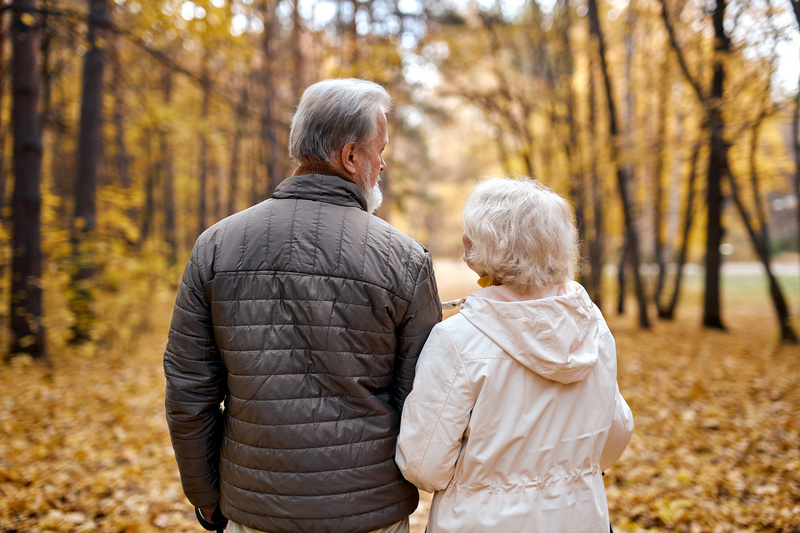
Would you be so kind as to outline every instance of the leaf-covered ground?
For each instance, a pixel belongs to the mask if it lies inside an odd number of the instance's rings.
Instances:
[[[637,329],[631,308],[622,318],[606,312],[618,345],[620,387],[635,415],[636,431],[630,446],[619,463],[605,476],[614,531],[683,531],[692,532],[763,531],[800,532],[800,348],[777,345],[775,322],[761,280],[726,281],[724,320],[730,331],[726,333],[699,328],[699,296],[689,291],[675,323],[657,323],[650,332]],[[163,379],[161,361],[173,295],[170,291],[155,291],[144,314],[128,313],[139,321],[137,333],[116,337],[99,350],[60,349],[52,353],[50,366],[41,366],[24,359],[15,360],[0,372],[0,531],[106,532],[201,531],[181,490],[163,414]],[[441,264],[436,266],[443,300],[469,292],[475,277]],[[412,519],[412,532],[423,532],[429,496],[423,494],[423,503]],[[787,295],[794,301],[798,299],[797,280],[789,280]]]

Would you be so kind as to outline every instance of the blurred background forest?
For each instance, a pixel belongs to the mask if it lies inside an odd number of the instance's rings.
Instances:
[[[481,176],[510,173],[534,176],[570,199],[578,217],[583,258],[579,278],[610,320],[620,346],[620,385],[637,418],[637,434],[620,469],[606,479],[612,511],[626,531],[639,528],[690,531],[800,531],[799,368],[797,341],[800,294],[800,0],[0,0],[0,350],[3,355],[0,460],[0,528],[4,531],[190,531],[192,519],[180,492],[161,409],[164,382],[159,366],[175,290],[193,242],[208,225],[265,199],[294,168],[286,152],[290,119],[305,86],[328,77],[364,77],[384,85],[395,100],[382,183],[385,202],[377,214],[422,242],[433,253],[443,300],[466,295],[474,283],[457,264],[461,251],[460,210],[471,187]],[[716,444],[736,451],[705,465]],[[718,376],[717,386],[696,381],[701,376]],[[762,458],[747,466],[750,451]],[[743,415],[742,402],[755,405]]]
[[[86,344],[120,333],[120,324],[108,322],[104,306],[139,305],[125,296],[159,281],[174,283],[195,238],[212,223],[269,197],[277,184],[294,170],[285,150],[293,109],[305,86],[326,77],[363,77],[382,83],[397,101],[390,123],[391,146],[383,179],[385,204],[378,214],[422,241],[437,258],[460,256],[460,207],[472,184],[483,174],[516,173],[535,176],[571,199],[579,220],[584,261],[580,277],[601,308],[625,308],[625,293],[632,293],[640,326],[675,315],[686,264],[704,266],[703,325],[725,328],[720,292],[722,258],[759,261],[765,270],[782,340],[796,342],[788,296],[771,267],[775,254],[798,251],[798,95],[800,3],[788,0],[614,0],[482,1],[284,0],[4,0],[0,22],[0,201],[3,210],[0,249],[0,330],[5,353],[45,356],[49,345]],[[604,268],[615,272],[613,294],[604,299]]]

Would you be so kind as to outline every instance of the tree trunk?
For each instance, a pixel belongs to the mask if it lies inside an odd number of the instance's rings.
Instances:
[[[602,293],[604,241],[604,221],[602,201],[603,197],[602,184],[598,170],[598,160],[600,152],[598,148],[598,134],[599,126],[597,122],[597,98],[595,80],[595,62],[592,54],[590,54],[589,61],[589,116],[591,163],[592,195],[592,203],[594,236],[589,247],[592,275],[592,300],[602,310]]]
[[[103,80],[108,28],[110,24],[108,0],[88,0],[89,16],[87,38],[88,50],[84,57],[83,80],[80,126],[78,142],[74,196],[73,257],[73,270],[71,283],[70,306],[75,318],[71,341],[75,343],[82,343],[90,340],[95,318],[92,308],[93,301],[92,286],[97,262],[96,251],[96,197],[98,164],[102,150]]]
[[[113,98],[113,115],[112,122],[114,130],[114,140],[115,152],[113,162],[109,162],[113,165],[113,173],[117,175],[118,184],[127,196],[132,192],[132,182],[130,174],[130,160],[127,150],[127,145],[125,135],[125,116],[126,108],[122,83],[123,79],[123,70],[120,57],[119,38],[115,32],[109,32],[109,58],[112,71],[111,75],[110,88]],[[131,201],[124,210],[127,220],[127,225],[133,228],[137,217],[137,208]],[[121,233],[124,240],[129,246],[134,247],[137,242],[137,238],[132,231],[123,230]]]
[[[793,149],[796,168],[794,178],[794,193],[797,200],[797,211],[796,215],[798,228],[798,239],[800,239],[800,83],[799,81],[797,93],[795,97],[795,101],[793,123]],[[799,30],[800,28],[800,0],[792,0],[792,4]]]
[[[248,171],[250,178],[250,194],[249,205],[257,205],[263,198],[261,191],[264,180],[260,165],[264,151],[262,137],[257,133],[261,125],[261,120],[255,117],[248,118],[248,130],[251,143]],[[254,100],[259,100],[259,95],[260,81],[254,76],[247,81],[252,83],[250,90],[251,95],[255,90],[255,96]]]
[[[762,240],[756,232],[749,215],[742,202],[735,177],[732,173],[726,159],[724,163],[731,188],[732,196],[755,249],[764,267],[769,280],[770,292],[779,322],[781,343],[798,344],[798,338],[792,327],[787,304],[780,287],[772,271],[769,255],[768,243]]]
[[[123,189],[130,190],[131,184],[129,158],[125,138],[125,107],[122,83],[122,66],[119,55],[119,39],[115,33],[111,31],[109,47],[112,72],[110,87],[113,95],[114,106],[113,121],[115,132],[115,142],[116,146],[115,169],[119,179],[119,184]]]
[[[628,198],[637,198],[638,187],[636,170],[631,157],[631,151],[635,149],[634,133],[636,114],[636,99],[638,95],[633,71],[634,53],[633,35],[636,24],[636,0],[629,0],[626,10],[626,18],[624,44],[625,50],[625,88],[624,109],[621,113],[624,123],[620,124],[618,145],[629,146],[627,153],[622,150],[616,164],[625,170],[630,179],[626,183]],[[624,298],[625,286],[625,271],[622,267],[619,274],[621,278],[620,297]],[[641,230],[641,221],[632,213],[632,217],[636,222],[637,233]],[[620,302],[620,314],[625,302]],[[630,251],[629,249],[621,255],[625,257]],[[624,260],[619,265],[624,266]]]
[[[42,0],[40,7],[42,11],[40,21],[40,78],[41,82],[40,101],[40,116],[43,145],[49,148],[43,151],[43,167],[49,163],[50,169],[50,192],[62,201],[56,203],[55,208],[58,214],[58,221],[66,227],[71,227],[71,203],[66,200],[72,193],[72,189],[67,185],[70,179],[67,175],[69,170],[64,162],[74,156],[64,149],[65,126],[64,122],[64,84],[55,83],[61,97],[60,102],[54,102],[53,93],[54,86],[53,79],[52,51],[54,38],[57,46],[58,39],[52,27],[50,13],[53,9],[54,0]]]
[[[645,294],[644,285],[640,272],[640,260],[636,222],[633,211],[632,202],[629,196],[628,184],[632,181],[625,168],[620,165],[616,142],[619,136],[611,82],[606,62],[605,46],[599,22],[597,0],[589,0],[588,9],[591,31],[597,41],[599,57],[603,76],[609,111],[609,131],[611,139],[612,162],[616,166],[617,181],[623,212],[629,251],[631,273],[633,277],[639,313],[639,326],[647,329],[650,325],[647,309],[647,299]]]
[[[797,230],[798,239],[800,239],[800,84],[799,82],[797,93],[795,97],[795,101],[793,119],[793,148],[795,164],[794,183],[793,182],[794,193],[797,203],[797,210],[796,214]]]
[[[656,153],[656,159],[654,171],[653,204],[653,249],[658,270],[655,289],[653,298],[657,308],[661,308],[660,303],[664,288],[666,278],[667,262],[669,254],[663,238],[664,214],[664,164],[667,141],[667,102],[670,96],[670,73],[668,56],[667,55],[661,68],[662,75],[659,85],[658,127]]]
[[[166,245],[169,263],[173,265],[177,263],[178,247],[174,174],[173,150],[171,140],[171,130],[165,121],[159,128],[159,168],[163,197],[164,223],[164,241]],[[161,82],[163,104],[167,107],[171,106],[172,84],[172,69],[166,64],[163,68]]]
[[[214,181],[214,188],[215,192],[213,196],[215,211],[214,222],[221,220],[226,216],[225,210],[227,205],[225,201],[225,193],[227,189],[225,181],[226,177],[222,171],[222,165],[218,158],[212,156],[211,166],[212,174]],[[216,146],[213,142],[210,146]]]
[[[559,76],[564,99],[567,103],[566,110],[567,138],[563,144],[568,166],[570,194],[575,204],[575,212],[576,222],[578,226],[579,256],[583,257],[586,251],[584,247],[587,239],[585,216],[586,195],[585,191],[584,178],[585,173],[579,164],[579,147],[577,126],[574,114],[576,106],[574,92],[572,87],[574,71],[573,62],[573,54],[569,37],[569,32],[571,25],[570,8],[568,0],[559,0],[559,10],[563,15],[563,26],[559,32],[562,42],[561,66]],[[586,283],[582,267],[578,269],[578,281],[582,284]]]
[[[145,177],[144,188],[144,210],[142,214],[142,230],[140,234],[141,238],[139,245],[141,249],[154,231],[156,209],[155,202],[156,177],[160,171],[158,163],[150,159],[147,166],[147,173]],[[151,140],[147,139],[145,142],[149,145]]]
[[[55,33],[50,26],[50,18],[49,13],[53,8],[53,0],[42,0],[40,22],[40,46],[41,62],[40,66],[41,92],[41,100],[40,105],[41,113],[40,118],[42,123],[41,130],[44,131],[53,123],[51,115],[52,107],[52,82],[51,75],[52,71],[51,62],[51,51],[53,38]]]
[[[266,151],[266,167],[268,178],[268,187],[266,196],[270,197],[281,180],[280,155],[277,138],[277,125],[275,109],[276,94],[275,81],[275,72],[277,68],[274,51],[276,44],[274,40],[279,24],[276,12],[277,2],[273,0],[264,0],[262,4],[262,13],[265,25],[265,29],[262,44],[262,50],[264,55],[263,82],[265,97],[265,105],[261,128],[262,141]]]
[[[725,164],[726,171],[730,184],[733,198],[756,251],[764,266],[770,285],[770,293],[779,323],[781,343],[798,344],[798,338],[791,325],[789,309],[780,286],[771,269],[768,222],[766,213],[762,206],[763,202],[758,184],[756,158],[761,120],[765,117],[763,113],[753,126],[750,157],[752,192],[755,207],[756,221],[759,225],[760,231],[756,231],[752,220],[743,203],[739,193],[736,179],[731,170],[726,153]]]
[[[713,15],[713,22],[715,33],[715,45],[712,90],[711,95],[712,106],[709,113],[709,125],[711,132],[706,191],[707,213],[707,227],[705,285],[703,319],[703,326],[725,330],[721,315],[720,288],[721,254],[719,250],[724,232],[722,221],[723,202],[722,187],[722,176],[724,164],[725,150],[723,135],[724,124],[719,106],[722,102],[724,90],[724,56],[730,51],[730,41],[724,31],[724,18],[726,7],[726,0],[717,0]]]
[[[73,189],[72,184],[74,159],[68,151],[68,139],[72,132],[67,130],[64,117],[64,109],[68,98],[64,87],[61,83],[58,88],[59,99],[53,106],[51,111],[52,125],[49,132],[52,136],[48,158],[50,170],[51,193],[63,200],[55,208],[58,220],[67,228],[71,225],[73,213]]]
[[[11,342],[9,354],[24,353],[39,359],[46,358],[45,329],[41,321],[43,313],[41,230],[41,176],[42,146],[39,110],[40,73],[36,66],[39,34],[35,0],[14,0],[11,7],[12,11],[11,37],[13,44],[12,67],[12,127],[14,143],[14,189],[12,199],[12,263],[11,297],[10,310]]]
[[[199,167],[199,186],[198,227],[197,235],[200,235],[207,227],[207,199],[208,179],[209,157],[208,135],[206,130],[208,126],[208,118],[210,103],[210,86],[208,70],[208,59],[209,53],[207,50],[203,61],[202,86],[202,98],[201,113],[202,123],[199,135]]]
[[[302,20],[299,9],[300,0],[293,0],[291,46],[294,72],[292,79],[293,94],[295,99],[299,99],[305,86],[304,64],[305,62],[301,41],[303,31],[302,24]]]
[[[359,60],[359,43],[357,27],[357,16],[360,5],[359,0],[350,0],[352,5],[353,17],[349,26],[351,54],[350,57],[350,63],[351,67],[357,64]]]
[[[797,200],[797,238],[800,239],[800,82],[798,82],[797,93],[794,98],[794,119],[792,122],[792,140],[794,151],[794,162],[795,166],[794,181],[794,196]],[[797,26],[800,30],[800,0],[792,0],[792,8],[794,8],[794,16],[797,21]]]
[[[719,249],[724,231],[722,225],[722,193],[721,189],[722,165],[719,152],[721,148],[717,147],[716,133],[712,134],[708,166],[706,195],[707,213],[705,265],[705,286],[703,316],[702,322],[704,326],[720,329],[725,329],[721,317],[720,284],[721,256]],[[712,128],[719,128],[716,124]]]
[[[248,92],[246,84],[243,84],[240,92],[240,96],[234,119],[234,124],[231,141],[231,154],[230,158],[228,199],[227,214],[232,214],[237,212],[237,197],[239,193],[239,174],[241,143],[245,128],[246,113],[248,102]]]
[[[665,170],[668,177],[667,189],[675,192],[667,195],[666,209],[665,213],[666,221],[664,232],[668,250],[666,255],[668,263],[677,250],[681,235],[680,228],[682,221],[682,199],[679,192],[685,182],[684,175],[684,151],[678,148],[685,138],[686,131],[684,127],[685,113],[677,106],[668,114],[674,125],[674,130],[668,133],[669,137],[668,145],[670,154],[669,169]],[[682,90],[680,85],[676,86],[671,83],[672,88],[678,92],[678,96],[672,96],[675,102],[680,102],[682,98]],[[688,158],[691,167],[691,151]]]
[[[678,45],[667,13],[665,1],[661,0],[662,15],[672,46],[675,51],[682,70],[707,112],[711,135],[711,152],[709,158],[709,166],[707,190],[708,214],[708,232],[706,252],[706,294],[704,302],[704,325],[724,329],[719,313],[719,281],[720,259],[719,246],[723,232],[721,221],[722,201],[721,180],[723,173],[727,172],[733,198],[753,244],[764,266],[770,282],[770,291],[778,316],[782,341],[796,343],[798,339],[791,327],[786,303],[780,288],[771,270],[768,246],[766,239],[766,220],[762,220],[762,237],[757,234],[739,195],[737,183],[729,163],[723,135],[724,125],[720,108],[724,92],[724,58],[730,51],[731,42],[725,32],[724,23],[726,0],[717,0],[713,16],[715,36],[714,75],[710,99],[705,98],[699,85],[690,75],[686,62]],[[797,20],[800,25],[800,3],[795,0],[792,3]],[[755,201],[760,202],[757,189],[754,189]]]
[[[762,113],[753,125],[752,129],[749,164],[750,162],[750,180],[752,191],[754,205],[755,217],[760,230],[758,234],[762,242],[768,249],[769,241],[769,223],[768,216],[763,207],[763,203],[758,179],[757,160],[757,155],[760,136],[760,130],[763,119],[766,118],[766,113]]]
[[[625,264],[630,261],[628,258],[629,250],[627,233],[624,233],[623,240],[620,250],[620,254],[617,272],[618,298],[617,303],[617,315],[623,315],[625,311],[625,305],[627,289]]]
[[[603,281],[603,254],[604,250],[603,241],[604,241],[603,232],[604,223],[603,216],[601,182],[595,163],[593,161],[591,174],[592,184],[592,201],[593,217],[594,237],[589,243],[589,253],[591,269],[592,297],[593,302],[601,309],[602,301]]]
[[[674,318],[680,294],[684,267],[688,256],[689,239],[693,220],[693,209],[695,194],[695,185],[697,173],[697,164],[700,150],[702,145],[698,142],[694,148],[690,165],[689,184],[688,182],[687,197],[685,203],[686,209],[683,220],[682,241],[677,264],[673,290],[669,304],[665,307],[658,306],[658,314],[659,318],[667,320],[673,320]]]
[[[9,69],[5,54],[6,27],[5,22],[5,12],[0,10],[0,212],[1,214],[6,203],[6,190],[5,151],[6,134],[8,128],[3,121],[4,100],[7,74]],[[0,215],[1,220],[3,215]]]
[[[143,153],[147,155],[147,160],[145,182],[145,201],[142,216],[142,224],[140,234],[140,241],[139,245],[141,250],[154,232],[155,212],[155,191],[157,178],[161,171],[160,167],[161,161],[160,156],[154,155],[153,144],[154,131],[146,129],[143,138]]]

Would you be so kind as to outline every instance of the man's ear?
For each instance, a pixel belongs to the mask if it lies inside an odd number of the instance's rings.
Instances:
[[[346,171],[352,174],[356,174],[356,167],[354,162],[356,149],[356,145],[355,141],[351,141],[343,146],[340,156],[342,165]]]

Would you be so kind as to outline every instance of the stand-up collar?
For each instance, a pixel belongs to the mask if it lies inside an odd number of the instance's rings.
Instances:
[[[358,186],[333,167],[324,163],[300,165],[294,175],[282,181],[275,190],[272,198],[283,199],[298,199],[320,201],[336,205],[351,207],[359,207],[366,211],[367,207],[366,199]]]

